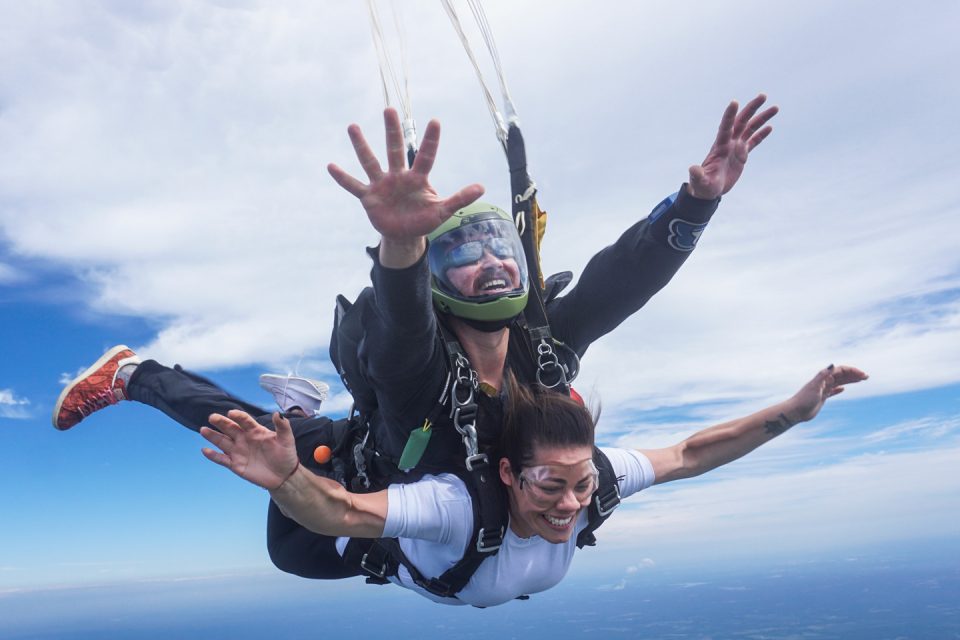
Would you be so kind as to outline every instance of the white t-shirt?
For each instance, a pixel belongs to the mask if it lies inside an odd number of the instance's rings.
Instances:
[[[415,483],[390,486],[388,490],[388,512],[383,536],[398,538],[405,554],[423,575],[437,577],[460,560],[473,535],[473,513],[469,494],[462,480],[450,473],[426,477]],[[586,508],[579,514],[574,533],[566,543],[552,544],[536,535],[521,539],[508,527],[501,548],[496,555],[483,561],[466,586],[454,598],[439,598],[417,586],[402,565],[392,581],[438,602],[449,604],[467,604],[486,607],[504,603],[521,595],[541,592],[558,584],[567,572],[575,552],[577,535],[587,526],[588,515]],[[652,485],[655,476],[650,461],[638,451],[612,448],[603,448],[620,482],[620,497],[625,498]],[[337,541],[341,552],[346,543],[344,538]]]

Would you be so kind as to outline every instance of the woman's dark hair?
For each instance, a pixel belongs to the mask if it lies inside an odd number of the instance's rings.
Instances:
[[[512,373],[507,372],[506,383],[508,398],[501,441],[501,452],[508,460],[515,475],[532,462],[536,447],[555,447],[594,446],[595,423],[599,413],[592,415],[583,405],[564,394],[543,389],[538,386],[519,385]]]

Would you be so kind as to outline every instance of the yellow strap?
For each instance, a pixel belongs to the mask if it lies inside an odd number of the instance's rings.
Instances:
[[[541,247],[546,230],[547,212],[540,208],[535,197],[532,202],[531,215],[534,226],[534,230],[536,245],[536,260],[538,268],[538,275],[541,289],[544,287],[544,280],[541,257]]]

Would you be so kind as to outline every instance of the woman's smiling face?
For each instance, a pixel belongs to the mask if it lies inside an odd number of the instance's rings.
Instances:
[[[530,464],[515,476],[508,460],[500,459],[500,478],[508,488],[510,507],[510,526],[517,535],[524,538],[538,535],[550,543],[562,543],[568,541],[574,533],[577,517],[581,509],[588,506],[597,485],[597,470],[592,461],[593,447],[585,445],[568,447],[538,447]]]

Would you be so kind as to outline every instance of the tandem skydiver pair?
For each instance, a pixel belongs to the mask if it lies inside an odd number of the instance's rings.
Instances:
[[[409,504],[392,496],[434,491],[437,474],[454,471],[454,486],[474,467],[503,483],[510,515],[507,536],[569,542],[588,520],[584,509],[601,483],[584,480],[598,470],[593,452],[567,450],[592,445],[592,437],[550,448],[551,440],[526,442],[521,459],[502,457],[503,447],[516,447],[516,435],[501,434],[505,401],[523,393],[504,394],[504,372],[509,370],[520,388],[537,387],[537,352],[521,315],[532,282],[510,216],[494,206],[474,202],[483,190],[474,184],[440,200],[427,182],[439,141],[439,123],[430,122],[412,167],[406,168],[399,119],[389,108],[385,113],[389,169],[384,171],[356,125],[347,130],[370,184],[364,184],[332,164],[329,170],[338,183],[358,198],[381,237],[379,248],[371,251],[373,290],[342,317],[360,328],[353,341],[333,340],[331,346],[357,345],[333,355],[351,371],[346,381],[356,397],[367,397],[354,434],[381,467],[364,469],[376,480],[367,489],[391,485],[387,492],[368,493],[375,510],[352,515],[374,528],[343,531],[314,509],[338,509],[344,490],[294,469],[279,484],[243,476],[275,491],[268,519],[268,546],[274,563],[285,571],[319,579],[357,575],[358,568],[342,561],[336,535],[400,535],[400,550],[424,532],[382,527],[380,508],[389,503],[419,511],[424,503],[414,496]],[[716,141],[703,164],[690,169],[690,182],[590,261],[577,284],[567,295],[545,298],[552,338],[573,356],[566,371],[594,340],[610,331],[661,289],[685,261],[718,203],[740,177],[748,152],[767,135],[775,108],[757,114],[765,98],[758,96],[740,112],[734,102],[725,111]],[[59,428],[68,428],[100,406],[126,397],[153,405],[195,431],[207,422],[210,412],[230,415],[209,420],[220,432],[203,430],[206,437],[225,450],[226,456],[206,449],[208,457],[237,471],[236,457],[252,445],[287,454],[294,433],[299,460],[310,467],[311,445],[319,437],[343,450],[339,423],[317,417],[284,419],[230,396],[200,377],[146,360],[129,376],[114,380],[110,370],[132,355],[121,349],[65,390],[53,419]],[[817,409],[840,385],[866,377],[854,368],[822,371],[809,385],[817,388],[815,410],[748,417],[736,458],[763,442],[757,430],[772,437]],[[615,473],[633,463],[634,490],[689,474],[689,466],[675,464],[689,445],[681,442],[665,462],[638,454],[610,461]],[[396,579],[410,587],[424,580],[404,580],[412,566],[427,581],[441,574],[463,556],[463,541],[454,556],[437,548],[393,565]],[[483,561],[454,600],[466,602],[481,571],[510,572],[503,552]],[[477,598],[472,604],[507,599],[556,584],[537,575],[522,579],[523,588]],[[277,435],[265,434],[239,410],[277,428]],[[300,503],[288,501],[287,479],[301,488]],[[532,492],[541,498],[525,511],[522,502]],[[590,485],[590,497],[583,501],[584,482]],[[552,398],[551,392],[537,392],[536,397]],[[558,499],[548,505],[551,487]]]

